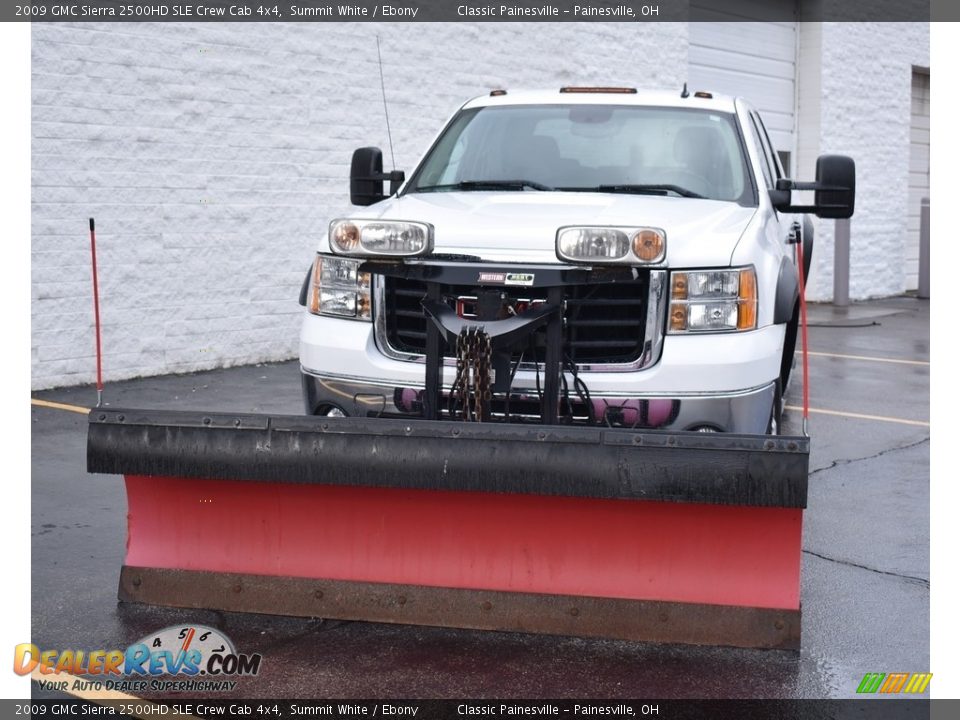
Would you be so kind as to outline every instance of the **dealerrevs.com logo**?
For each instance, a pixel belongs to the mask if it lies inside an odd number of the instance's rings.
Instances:
[[[124,649],[89,650],[67,649],[41,649],[31,642],[15,646],[14,671],[21,675],[32,674],[43,689],[65,691],[69,690],[168,691],[231,691],[238,683],[232,678],[258,675],[262,658],[261,654],[243,654],[237,652],[231,640],[219,630],[203,625],[181,625],[168,627],[146,636]]]

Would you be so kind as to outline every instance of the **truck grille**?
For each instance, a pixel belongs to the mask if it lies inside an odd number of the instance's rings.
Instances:
[[[566,286],[564,317],[564,352],[575,364],[611,364],[632,363],[638,360],[643,352],[649,281],[647,273],[641,273],[637,280],[627,283]],[[421,281],[386,277],[381,279],[384,284],[384,301],[377,311],[383,313],[387,341],[393,350],[414,355],[425,354],[426,319],[420,303],[426,294],[426,284]],[[442,290],[444,301],[456,310],[458,297],[475,297],[478,289],[470,286],[445,286]],[[513,300],[546,300],[546,288],[504,288]],[[543,351],[541,346],[537,351],[537,361],[543,362]],[[533,359],[529,351],[524,359],[528,363]]]

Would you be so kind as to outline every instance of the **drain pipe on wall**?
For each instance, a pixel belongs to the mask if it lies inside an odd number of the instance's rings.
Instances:
[[[929,299],[930,294],[930,197],[924,197],[921,202],[918,283],[917,297],[923,299]]]
[[[839,219],[835,221],[834,242],[834,270],[833,305],[839,307],[846,307],[850,305],[849,288],[850,246],[850,219]]]

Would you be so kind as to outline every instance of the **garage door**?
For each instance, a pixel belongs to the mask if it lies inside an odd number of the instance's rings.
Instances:
[[[929,179],[930,153],[930,77],[928,73],[915,71],[913,75],[911,109],[911,131],[908,220],[908,242],[905,260],[907,289],[918,289],[920,219],[921,198],[929,197],[930,188]]]
[[[795,151],[795,125],[797,30],[795,22],[722,22],[731,19],[771,17],[771,6],[793,6],[793,2],[759,2],[755,0],[737,0],[724,4],[723,12],[704,9],[696,16],[714,18],[719,22],[692,22],[689,26],[689,80],[691,90],[703,90],[743,97],[759,109],[776,149],[790,172],[790,161]],[[783,18],[786,13],[776,13],[776,17]],[[698,2],[693,0],[690,7],[695,8]]]

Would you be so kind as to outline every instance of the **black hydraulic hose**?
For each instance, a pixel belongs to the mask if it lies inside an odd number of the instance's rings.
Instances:
[[[561,406],[566,408],[563,414],[565,424],[572,424],[574,418],[573,413],[573,408],[569,398],[569,387],[566,378],[566,374],[561,370],[560,379],[560,383],[562,388],[561,399]]]
[[[510,373],[506,394],[504,413],[506,422],[510,423],[511,419],[510,410],[510,405],[512,388],[516,373],[522,362],[526,351],[524,348],[521,352],[520,357],[514,365]]]
[[[596,418],[589,390],[584,382],[579,377],[577,367],[570,355],[566,355],[566,363],[571,373],[573,380],[574,388],[580,400],[586,405],[588,415],[588,419],[590,426],[596,424]]]
[[[535,376],[538,399],[542,405],[543,398],[540,384],[539,367],[539,363],[536,357],[536,347],[533,335],[530,335],[530,347],[532,348],[535,367]]]

